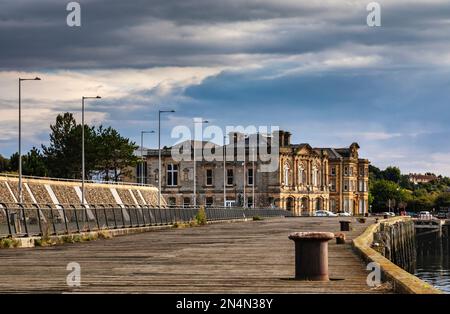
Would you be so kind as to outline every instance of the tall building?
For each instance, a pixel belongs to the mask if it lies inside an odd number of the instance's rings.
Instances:
[[[356,142],[345,148],[313,148],[308,143],[291,144],[291,133],[283,131],[279,131],[269,136],[250,135],[246,137],[241,133],[234,132],[229,135],[229,142],[225,147],[206,142],[197,142],[196,183],[196,205],[216,206],[279,207],[292,211],[295,215],[309,215],[318,210],[329,210],[335,212],[348,212],[354,214],[365,214],[368,210],[368,189],[369,161],[358,157],[359,146]],[[162,193],[169,205],[190,206],[194,204],[194,169],[193,154],[194,141],[179,144],[173,147],[162,149]],[[158,149],[144,149],[143,163],[137,166],[130,180],[151,184],[158,186],[159,182],[158,157]],[[271,172],[260,171],[267,162],[260,159],[262,140],[270,151],[273,137],[278,137],[277,167]],[[202,158],[203,151],[200,147],[206,147],[220,156],[227,151],[226,163],[222,159],[209,161],[206,157]],[[181,151],[183,146],[191,149],[190,159],[177,161],[173,156],[172,151]],[[136,152],[140,157],[140,149]]]

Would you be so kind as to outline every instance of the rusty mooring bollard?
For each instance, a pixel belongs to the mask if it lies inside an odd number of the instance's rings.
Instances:
[[[349,221],[339,221],[340,225],[340,231],[350,231],[350,226],[351,222]]]
[[[334,238],[334,234],[329,232],[297,232],[289,235],[289,238],[295,242],[295,278],[299,280],[324,281],[329,281],[328,270],[328,241]]]

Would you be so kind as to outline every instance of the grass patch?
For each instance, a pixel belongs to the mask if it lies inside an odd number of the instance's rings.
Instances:
[[[19,246],[20,242],[18,240],[10,238],[5,238],[0,240],[0,248],[17,248]]]
[[[200,207],[195,217],[195,221],[197,225],[206,225],[207,221],[207,218],[205,208],[204,206],[200,206]]]

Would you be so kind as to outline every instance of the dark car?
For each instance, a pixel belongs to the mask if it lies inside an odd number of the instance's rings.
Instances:
[[[442,219],[447,219],[448,217],[448,211],[439,211],[436,216],[437,218]]]

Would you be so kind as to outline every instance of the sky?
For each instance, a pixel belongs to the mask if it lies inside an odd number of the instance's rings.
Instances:
[[[22,89],[24,151],[48,142],[49,127],[58,113],[70,111],[80,118],[81,96],[102,96],[102,100],[89,100],[86,104],[86,122],[111,126],[139,144],[141,130],[157,130],[158,110],[172,109],[177,112],[163,115],[161,136],[163,145],[172,145],[176,139],[170,139],[171,129],[180,125],[191,127],[193,117],[201,117],[220,127],[231,125],[277,126],[292,133],[293,143],[308,143],[314,147],[343,147],[357,141],[361,147],[359,155],[381,168],[391,165],[399,166],[404,173],[429,171],[450,176],[450,119],[449,100],[450,66],[450,2],[446,0],[400,0],[378,1],[381,8],[381,27],[369,27],[366,22],[368,0],[233,0],[221,1],[199,0],[129,0],[81,0],[81,27],[69,27],[66,23],[68,0],[0,0],[0,154],[8,156],[17,151],[18,123],[18,78],[41,77],[42,81],[23,82]],[[157,136],[150,134],[145,138],[145,147],[157,147]]]

